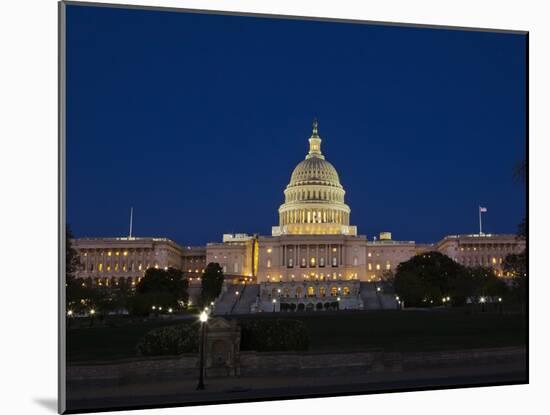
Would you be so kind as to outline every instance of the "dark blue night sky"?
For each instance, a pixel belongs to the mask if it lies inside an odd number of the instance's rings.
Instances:
[[[313,117],[318,117],[323,152],[339,173],[351,211],[351,222],[370,239],[380,231],[391,230],[395,239],[433,242],[448,234],[478,232],[478,205],[487,206],[483,230],[494,233],[515,232],[525,212],[525,190],[512,171],[525,155],[525,65],[526,39],[524,35],[397,27],[74,6],[67,7],[67,218],[76,236],[127,236],[130,205],[134,207],[134,236],[166,236],[186,245],[221,240],[221,233],[238,232],[269,234],[278,221],[277,211],[293,168],[306,155]]]

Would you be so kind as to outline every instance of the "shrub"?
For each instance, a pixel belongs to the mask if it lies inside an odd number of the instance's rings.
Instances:
[[[152,330],[146,333],[144,337],[139,341],[136,347],[138,354],[145,356],[176,355],[184,353],[191,353],[198,352],[198,327],[191,325],[177,325],[158,328]]]
[[[307,328],[301,320],[286,319],[266,319],[245,321],[241,322],[241,350],[270,351],[299,351],[308,350],[310,340]]]

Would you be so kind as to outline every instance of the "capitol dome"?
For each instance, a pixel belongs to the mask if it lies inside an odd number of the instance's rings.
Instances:
[[[319,157],[311,157],[304,160],[297,165],[292,174],[288,187],[312,184],[320,184],[342,188],[337,171],[331,163]]]
[[[344,202],[345,191],[340,182],[339,176],[334,166],[326,160],[321,151],[321,144],[322,140],[318,134],[318,122],[314,121],[312,134],[309,140],[309,151],[304,160],[299,163],[292,173],[290,181],[285,190],[285,202],[279,207],[279,226],[273,227],[272,235],[276,236],[283,234],[335,234],[356,235],[356,228],[349,225],[350,208]]]

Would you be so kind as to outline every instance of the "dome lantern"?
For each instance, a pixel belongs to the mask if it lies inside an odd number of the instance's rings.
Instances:
[[[310,147],[309,152],[306,156],[306,160],[312,157],[316,157],[324,159],[321,150],[321,144],[322,140],[318,134],[318,122],[316,117],[313,122],[313,129],[311,137],[309,139]]]

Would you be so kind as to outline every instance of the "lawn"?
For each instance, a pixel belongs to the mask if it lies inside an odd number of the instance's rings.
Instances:
[[[375,348],[381,348],[387,351],[425,351],[514,346],[526,344],[526,318],[523,314],[473,313],[462,310],[452,310],[412,311],[405,311],[342,312],[310,314],[283,313],[274,315],[270,314],[238,317],[242,320],[254,318],[292,318],[302,320],[308,328],[311,341],[311,351],[354,351]],[[68,331],[67,354],[68,362],[85,361],[96,361],[136,357],[135,346],[141,337],[152,328],[175,324],[183,324],[182,322],[159,320],[153,320],[117,327],[105,327],[75,328]]]

